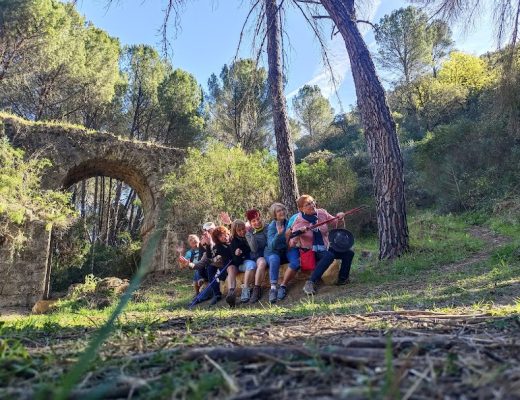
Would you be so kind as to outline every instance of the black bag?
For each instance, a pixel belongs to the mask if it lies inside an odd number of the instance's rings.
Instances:
[[[342,228],[338,228],[336,229],[332,229],[329,233],[329,247],[335,251],[340,253],[345,252],[351,249],[354,244],[354,237],[352,233],[346,229]]]

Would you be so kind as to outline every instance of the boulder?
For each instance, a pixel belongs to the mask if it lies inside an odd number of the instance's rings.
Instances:
[[[35,314],[44,314],[48,313],[52,311],[54,304],[59,300],[53,299],[55,300],[40,300],[36,302],[32,308],[32,313]]]
[[[96,293],[114,293],[119,294],[123,292],[128,287],[129,283],[127,279],[122,279],[115,277],[109,277],[101,279],[96,285],[95,290]]]

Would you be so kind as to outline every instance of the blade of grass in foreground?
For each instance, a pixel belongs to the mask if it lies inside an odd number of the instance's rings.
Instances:
[[[134,291],[138,289],[143,279],[149,271],[153,256],[159,244],[159,241],[164,230],[165,222],[165,210],[163,210],[159,219],[159,225],[156,230],[152,233],[147,245],[142,254],[140,265],[129,286],[119,301],[119,302],[107,321],[94,336],[84,352],[73,367],[63,378],[61,385],[56,391],[54,399],[63,400],[68,398],[73,388],[88,369],[98,353],[99,348],[114,330],[114,323],[128,303]]]

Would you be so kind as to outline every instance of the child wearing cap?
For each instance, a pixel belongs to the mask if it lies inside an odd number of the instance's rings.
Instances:
[[[203,254],[201,260],[190,262],[190,260],[180,256],[179,261],[182,265],[198,271],[201,277],[211,283],[210,286],[211,290],[208,292],[212,294],[212,299],[209,305],[215,305],[222,297],[219,284],[214,278],[218,271],[218,269],[212,262],[216,255],[216,249],[215,244],[212,238],[212,234],[216,228],[214,222],[206,222],[202,228],[203,232],[201,237],[200,244],[203,249]],[[222,273],[221,278],[225,279],[225,273]]]

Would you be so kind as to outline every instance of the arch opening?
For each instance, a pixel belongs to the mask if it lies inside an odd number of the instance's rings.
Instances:
[[[154,227],[154,218],[155,198],[146,177],[129,164],[99,159],[93,159],[75,166],[69,170],[62,183],[62,187],[72,193],[72,200],[79,214],[78,218],[69,230],[54,233],[51,248],[51,263],[50,284],[53,292],[65,291],[72,284],[84,282],[87,275],[92,274],[97,277],[107,277],[130,278],[136,270],[139,262],[140,253],[144,236]]]
[[[137,166],[133,166],[123,162],[103,159],[90,159],[79,164],[73,167],[69,170],[62,183],[63,189],[68,189],[74,184],[86,179],[90,178],[103,176],[119,180],[125,183],[135,190],[142,202],[145,214],[151,214],[155,207],[155,198],[146,177],[142,173],[138,171]]]

